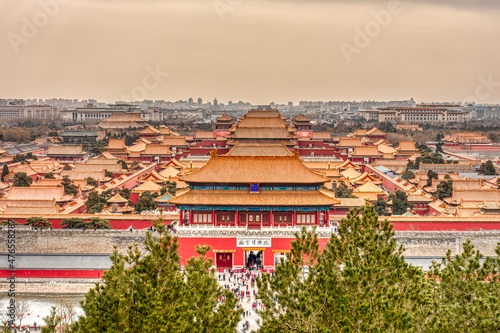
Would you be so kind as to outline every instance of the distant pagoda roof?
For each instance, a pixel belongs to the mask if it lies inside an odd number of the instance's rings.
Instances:
[[[128,202],[128,200],[124,198],[119,194],[118,193],[113,197],[106,202],[111,203],[123,204]]]
[[[257,139],[261,140],[270,139],[277,140],[275,139],[288,140],[297,138],[297,136],[292,133],[296,130],[294,128],[286,124],[278,110],[250,110],[240,121],[237,125],[229,129],[230,134],[227,137],[237,140]]]
[[[284,143],[268,144],[248,144],[236,143],[234,147],[226,154],[232,156],[290,156],[294,154],[288,149]]]
[[[234,119],[226,114],[225,112],[222,116],[216,119],[216,123],[220,123],[224,122],[222,123],[234,122]]]

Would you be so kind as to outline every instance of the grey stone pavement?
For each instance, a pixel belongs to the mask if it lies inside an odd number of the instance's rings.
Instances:
[[[240,287],[240,295],[242,290],[245,292],[245,296],[242,301],[240,298],[239,305],[250,315],[243,317],[242,315],[242,320],[238,325],[237,332],[250,332],[258,330],[259,326],[258,321],[260,321],[260,316],[256,310],[260,309],[261,303],[257,301],[254,295],[258,290],[256,282],[255,281],[253,288],[251,283],[252,277],[257,277],[257,275],[262,273],[256,271],[252,272],[250,278],[247,279],[246,273],[234,273],[232,278],[230,278],[230,274],[226,269],[224,273],[216,272],[215,276],[221,286],[226,286],[230,290]],[[250,325],[250,329],[246,331],[243,331],[243,325],[247,320]],[[252,310],[252,304],[256,301],[256,307]],[[248,290],[250,293],[250,297],[246,296]]]

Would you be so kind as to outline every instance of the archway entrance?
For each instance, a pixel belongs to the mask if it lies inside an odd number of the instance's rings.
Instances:
[[[259,250],[248,250],[246,251],[245,252],[245,267],[251,270],[252,269],[262,269],[263,267],[263,251]]]

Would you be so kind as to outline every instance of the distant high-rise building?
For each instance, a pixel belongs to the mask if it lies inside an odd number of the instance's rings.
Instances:
[[[213,103],[215,108],[219,107],[219,105],[217,99],[215,98]]]
[[[15,106],[25,105],[25,101],[22,99],[14,99],[11,103],[10,101],[10,105],[17,105]]]
[[[193,102],[193,98],[189,98],[188,101],[188,103],[192,104]]]
[[[197,102],[200,106],[203,102],[202,103],[202,98],[198,98],[197,101]]]
[[[49,119],[53,119],[59,116],[59,111],[57,107],[53,107],[48,105],[33,105],[27,106],[17,104],[19,105],[6,105],[0,106],[0,119],[7,119],[28,118]]]

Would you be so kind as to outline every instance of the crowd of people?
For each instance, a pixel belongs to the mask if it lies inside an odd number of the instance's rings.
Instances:
[[[222,286],[224,288],[232,291],[239,300],[239,307],[243,309],[242,320],[239,327],[243,333],[258,329],[258,321],[259,317],[258,313],[264,309],[263,305],[256,297],[258,289],[257,288],[256,279],[261,275],[260,270],[246,270],[243,272],[230,269],[228,270],[221,270],[217,276],[218,281]]]

